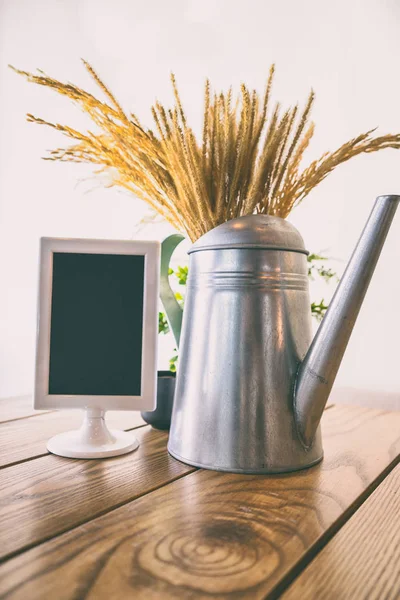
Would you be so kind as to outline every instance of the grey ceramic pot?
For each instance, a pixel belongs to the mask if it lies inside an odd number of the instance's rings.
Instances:
[[[176,373],[169,371],[158,371],[157,388],[157,405],[155,411],[147,411],[141,412],[141,415],[144,420],[155,428],[163,430],[168,430],[170,426],[174,395],[175,389]]]

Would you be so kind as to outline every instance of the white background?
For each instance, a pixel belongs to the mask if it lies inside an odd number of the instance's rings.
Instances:
[[[46,150],[63,145],[65,139],[55,132],[25,122],[26,112],[78,128],[87,122],[69,101],[46,89],[28,83],[7,68],[8,63],[30,71],[38,67],[56,77],[96,91],[79,60],[82,56],[91,62],[125,108],[138,114],[144,123],[151,126],[150,106],[156,97],[166,104],[172,100],[168,72],[175,71],[185,106],[196,127],[200,123],[204,79],[208,76],[217,89],[244,82],[262,91],[271,61],[278,65],[274,96],[285,104],[305,100],[311,85],[317,96],[313,117],[317,124],[315,137],[306,157],[310,160],[376,125],[381,132],[400,132],[400,3],[396,0],[239,0],[0,0],[0,354],[0,396],[30,393],[33,384],[38,248],[39,236],[89,237],[130,239],[137,235],[137,224],[147,211],[141,202],[125,194],[98,186],[89,167],[40,161]],[[339,260],[335,265],[341,273],[377,195],[400,192],[400,153],[389,149],[378,154],[358,157],[329,176],[290,217],[293,223],[299,228],[310,251],[324,251]],[[400,214],[391,231],[339,373],[336,386],[400,393],[400,373],[398,343],[400,331],[399,299]],[[169,229],[160,227],[155,230],[148,227],[140,231],[140,237],[162,237]]]

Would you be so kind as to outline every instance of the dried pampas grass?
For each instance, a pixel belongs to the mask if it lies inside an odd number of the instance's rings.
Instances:
[[[328,152],[301,171],[300,163],[314,133],[314,125],[309,119],[315,95],[312,90],[302,111],[297,105],[282,112],[279,102],[271,107],[270,98],[275,66],[271,67],[263,97],[242,84],[240,95],[235,100],[231,89],[226,93],[211,93],[210,82],[206,80],[202,139],[198,141],[188,123],[173,74],[171,78],[175,101],[173,109],[167,109],[157,101],[152,108],[156,131],[145,128],[134,114],[126,114],[111,92],[88,63],[84,61],[85,66],[105,96],[104,102],[74,85],[56,80],[39,71],[35,74],[13,69],[32,82],[52,89],[74,101],[88,114],[97,128],[96,134],[90,131],[83,133],[64,125],[51,123],[29,114],[27,120],[55,128],[74,141],[71,146],[51,151],[47,159],[52,160],[92,163],[99,166],[96,172],[110,172],[112,184],[126,189],[146,202],[177,229],[186,232],[192,241],[219,224],[233,218],[252,213],[269,214],[286,218],[293,208],[338,165],[361,153],[377,151],[386,148],[400,148],[400,134],[373,137],[373,129],[349,141],[333,152]]]

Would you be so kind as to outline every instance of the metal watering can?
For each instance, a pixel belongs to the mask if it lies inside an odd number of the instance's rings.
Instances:
[[[399,201],[400,196],[379,196],[319,329],[312,341],[306,251],[301,235],[288,221],[273,216],[249,215],[226,222],[202,236],[190,249],[190,262],[180,347],[180,355],[168,450],[173,457],[191,465],[215,470],[249,473],[281,473],[306,468],[318,463],[323,457],[320,427],[320,420],[367,289]],[[161,284],[161,296],[178,345],[182,312],[164,275]],[[174,248],[183,236],[176,235],[167,240],[163,249],[164,271]]]

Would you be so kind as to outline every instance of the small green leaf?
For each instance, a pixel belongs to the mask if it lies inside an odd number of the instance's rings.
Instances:
[[[169,327],[165,314],[163,312],[159,312],[158,329],[158,333],[161,334],[168,334],[170,330]]]
[[[314,253],[312,253],[307,256],[307,261],[311,263],[318,261],[324,261],[328,260],[328,258]]]
[[[320,321],[322,320],[328,307],[325,303],[324,299],[323,299],[318,303],[313,302],[311,305],[311,312],[313,317]]]
[[[169,364],[169,368],[171,372],[176,372],[176,365],[178,358],[178,354],[176,354],[170,358]],[[175,347],[174,352],[178,353],[177,352],[177,349]]]
[[[182,267],[179,266],[176,271],[176,275],[178,279],[178,283],[181,285],[186,285],[188,276],[188,266]]]

